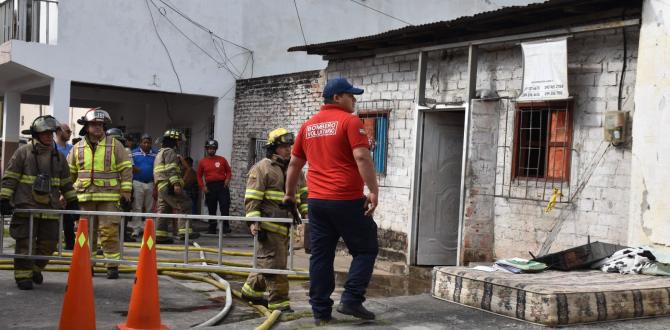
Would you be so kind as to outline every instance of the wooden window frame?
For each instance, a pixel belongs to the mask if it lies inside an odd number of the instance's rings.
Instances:
[[[567,100],[524,102],[517,102],[516,107],[514,131],[514,138],[512,164],[512,179],[538,180],[542,180],[554,182],[570,182],[571,150],[574,130],[573,129],[573,123],[574,103],[572,99]],[[524,110],[537,109],[543,108],[548,111],[546,127],[541,128],[546,130],[546,136],[544,156],[544,171],[543,176],[527,176],[521,175],[518,161],[521,147],[520,134],[521,115]],[[563,161],[564,165],[562,169],[564,175],[553,176],[549,175],[550,171],[550,148],[559,148],[563,151],[565,156]],[[552,129],[553,114],[565,113],[565,134],[564,141],[560,142],[552,141],[552,136],[559,128]]]
[[[375,168],[375,172],[378,174],[386,174],[388,166],[388,146],[390,122],[390,117],[391,109],[384,109],[368,110],[362,109],[358,111],[358,117],[362,120],[369,118],[377,118],[382,117],[386,118],[386,129],[383,133],[385,136],[385,144],[383,150],[382,161],[382,165],[375,162],[374,152],[377,152],[377,150],[373,150],[373,160]]]

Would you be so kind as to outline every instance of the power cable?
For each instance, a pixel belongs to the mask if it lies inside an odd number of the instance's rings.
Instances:
[[[624,86],[626,72],[627,64],[627,42],[626,31],[625,27],[622,27],[623,43],[623,59],[618,91],[618,101],[617,105],[618,107],[617,111],[622,111],[623,88]],[[625,7],[622,13],[622,20],[626,19],[625,18]]]
[[[194,20],[178,9],[170,3],[163,0],[158,0],[169,8],[199,28],[211,34],[221,40],[246,50],[252,52],[250,49],[233,42],[222,37],[218,35],[211,30]]]
[[[150,2],[158,9],[160,14],[184,37],[188,40],[213,61],[220,67],[224,67],[235,79],[241,79],[238,75],[229,68],[225,62],[221,62],[212,56],[209,52],[204,49],[197,43],[192,39],[173,22],[167,15],[164,9],[161,12],[161,8],[159,8],[153,0]]]
[[[250,58],[246,59],[252,62],[252,72],[251,76],[253,76],[253,63],[254,65],[253,51],[245,47],[223,38],[182,12],[168,1],[162,0],[158,0],[163,4],[188,21],[200,29],[210,34],[210,38],[212,39],[214,48],[221,59],[220,61],[198,44],[174,23],[167,15],[164,8],[159,8],[157,4],[152,0],[152,3],[170,24],[188,40],[192,43],[206,55],[216,63],[218,67],[222,67],[228,71],[235,79],[242,79],[245,70],[240,71],[239,69],[228,56],[223,43],[227,42],[245,51],[239,54],[248,54]],[[220,45],[216,43],[216,39],[219,39]]]
[[[407,25],[412,26],[413,26],[413,24],[399,18],[395,17],[391,15],[369,6],[358,1],[354,0],[349,0],[352,2],[359,5],[379,13],[383,15],[401,22]]]
[[[296,0],[293,0],[293,2],[300,28],[302,36],[304,43],[304,45],[307,45],[307,43],[303,28],[299,12],[297,5]]]
[[[154,18],[153,14],[149,5],[149,0],[145,0],[146,5],[149,12],[154,30],[157,36],[161,43],[164,48],[171,65],[173,71],[176,77],[179,87],[180,93],[183,93],[182,87],[181,83],[180,78],[177,72],[173,61],[169,51],[158,30]]]

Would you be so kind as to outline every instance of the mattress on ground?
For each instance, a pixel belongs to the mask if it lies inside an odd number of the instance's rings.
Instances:
[[[533,274],[515,274],[499,272],[485,272],[463,267],[434,267],[433,272],[432,295],[436,298],[458,303],[514,318],[540,324],[552,326],[670,315],[670,277],[641,275],[623,275],[616,273],[606,273],[599,271],[573,271],[569,272],[549,271]]]

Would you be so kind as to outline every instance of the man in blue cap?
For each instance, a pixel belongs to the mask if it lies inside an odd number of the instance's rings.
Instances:
[[[335,289],[333,264],[337,242],[341,236],[353,258],[337,312],[368,320],[375,319],[375,314],[367,310],[362,304],[365,300],[365,293],[370,280],[378,251],[377,228],[372,216],[378,202],[378,186],[366,132],[360,119],[354,115],[356,96],[364,93],[363,89],[356,88],[343,78],[337,78],[328,81],[323,91],[324,104],[318,113],[303,124],[296,138],[287,175],[284,203],[295,202],[296,185],[304,164],[309,163],[307,183],[308,187],[308,217],[310,221],[311,250],[310,265],[310,300],[316,325],[330,322],[333,302],[330,296]],[[364,185],[368,186],[369,194],[364,196]]]

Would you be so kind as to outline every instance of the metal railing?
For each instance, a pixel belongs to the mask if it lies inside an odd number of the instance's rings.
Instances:
[[[293,264],[294,254],[293,220],[288,218],[269,218],[257,217],[223,216],[145,213],[129,212],[80,211],[63,210],[33,209],[15,209],[14,214],[28,214],[29,232],[28,255],[4,252],[4,235],[0,235],[0,258],[17,258],[37,260],[70,260],[71,258],[63,255],[63,240],[61,236],[63,232],[63,215],[78,215],[82,218],[89,218],[89,237],[93,231],[94,220],[96,216],[142,217],[151,218],[156,222],[161,219],[180,219],[185,220],[184,254],[183,263],[171,262],[157,262],[158,267],[168,267],[201,269],[259,273],[293,275],[309,275],[303,271],[296,271]],[[256,257],[258,241],[258,235],[253,236],[253,246],[252,267],[227,266],[223,264],[223,226],[218,226],[217,265],[190,264],[189,251],[190,247],[189,228],[192,220],[214,220],[218,222],[230,220],[249,222],[271,222],[289,224],[289,252],[288,269],[269,269],[257,268]],[[33,254],[33,246],[34,238],[33,231],[35,219],[34,213],[47,214],[58,214],[59,236],[56,255],[46,256]],[[139,261],[123,259],[124,253],[124,225],[120,223],[119,236],[120,259],[97,258],[93,251],[93,246],[89,244],[92,263],[112,263],[136,265]],[[0,228],[5,228],[5,214],[0,219]],[[41,221],[56,221],[54,220],[37,220]]]
[[[13,39],[34,42],[49,44],[56,44],[57,40],[58,20],[58,1],[54,0],[0,0],[0,44]]]

